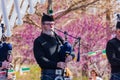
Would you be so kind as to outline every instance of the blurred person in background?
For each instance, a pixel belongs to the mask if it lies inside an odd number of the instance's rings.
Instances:
[[[48,15],[44,13],[43,14],[41,21],[41,25],[42,29],[41,35],[36,38],[34,42],[34,46],[33,49],[35,58],[37,62],[41,69],[41,79],[39,80],[64,80],[65,77],[64,76],[65,68],[67,67],[67,63],[73,60],[74,56],[75,55],[71,55],[73,54],[67,56],[66,58],[65,56],[65,61],[62,59],[64,59],[62,55],[61,54],[63,53],[60,53],[61,47],[64,43],[64,40],[58,35],[54,32],[54,26],[55,22],[53,17],[52,15]],[[72,79],[67,79],[70,80]],[[71,47],[70,45],[69,47]]]
[[[120,16],[118,13],[117,17],[118,15],[118,20],[116,26],[116,31],[115,32],[116,36],[107,42],[106,49],[106,51],[107,57],[111,67],[111,76],[110,80],[120,80]]]
[[[9,43],[7,41],[8,38],[4,35],[4,24],[1,24],[0,29],[0,80],[9,80],[7,79],[8,77],[8,67],[9,69],[11,65],[10,65],[12,61],[12,57],[11,53],[12,49],[12,45]]]
[[[90,76],[89,80],[102,80],[104,79],[100,78],[95,70],[91,70],[90,72]]]

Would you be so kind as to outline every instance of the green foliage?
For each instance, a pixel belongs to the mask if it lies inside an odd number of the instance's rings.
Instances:
[[[21,75],[19,72],[16,72],[16,80],[40,80],[40,71],[41,71],[38,65],[31,65],[30,68],[30,72],[27,72]],[[74,76],[73,79],[74,80],[80,80],[80,79],[84,80],[88,80],[89,79],[85,76],[79,77]]]
[[[31,65],[30,68],[30,72],[28,72],[21,74],[18,72],[16,74],[16,79],[19,80],[40,80],[40,67],[39,69],[38,65]]]

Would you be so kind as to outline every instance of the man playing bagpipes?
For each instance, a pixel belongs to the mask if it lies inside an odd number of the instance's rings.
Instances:
[[[36,38],[34,42],[34,46],[33,49],[35,58],[37,62],[41,69],[41,76],[40,80],[72,80],[70,79],[65,79],[66,77],[66,75],[64,75],[65,69],[68,62],[73,60],[74,56],[74,54],[71,54],[72,52],[70,43],[62,41],[64,40],[54,32],[54,19],[52,15],[48,15],[43,13],[42,19],[41,20],[41,24],[42,30],[41,35]]]
[[[7,40],[7,38],[4,33],[5,28],[4,30],[4,24],[1,24],[0,29],[0,80],[8,80],[8,68],[10,68],[10,64],[12,61],[12,57],[11,53],[12,49],[12,45],[11,44],[6,42]]]

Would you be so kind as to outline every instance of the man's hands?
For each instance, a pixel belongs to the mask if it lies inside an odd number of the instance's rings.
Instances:
[[[67,63],[73,60],[73,59],[71,55],[68,55],[65,60],[66,64]]]
[[[66,58],[65,62],[59,62],[57,63],[57,67],[64,69],[67,67],[67,63],[73,60],[71,55],[68,55]]]
[[[66,65],[66,63],[64,62],[58,62],[57,65],[57,67],[64,69],[65,69]]]
[[[6,69],[10,67],[10,62],[9,62],[5,60],[6,61],[2,62],[2,69]]]
[[[0,68],[4,69],[7,69],[11,67],[12,57],[12,55],[11,55],[7,58],[9,59],[2,62],[2,67]]]

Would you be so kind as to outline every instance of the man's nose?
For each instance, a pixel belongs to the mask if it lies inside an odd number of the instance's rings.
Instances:
[[[54,25],[50,25],[50,28],[54,27]]]

